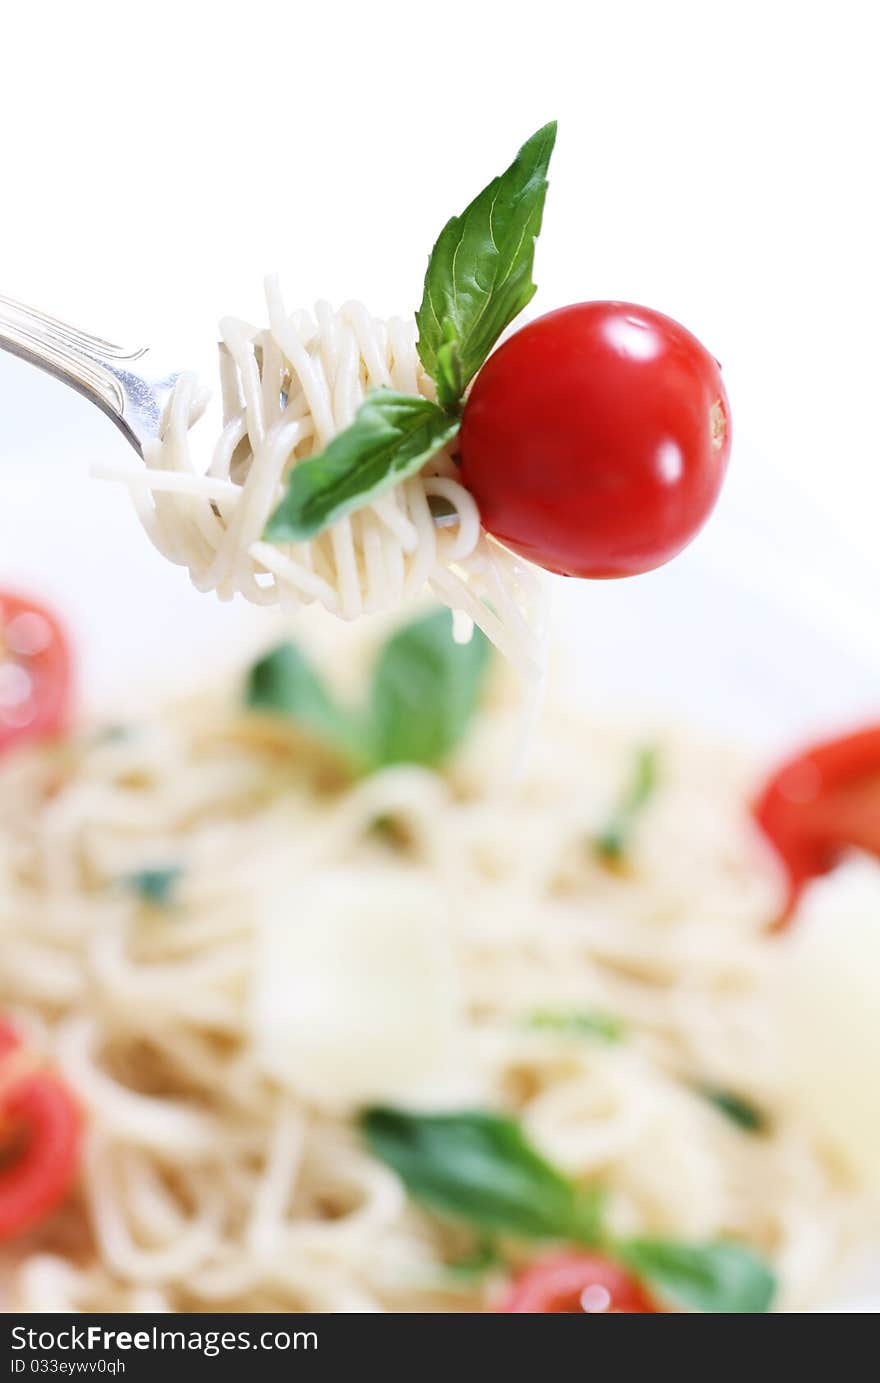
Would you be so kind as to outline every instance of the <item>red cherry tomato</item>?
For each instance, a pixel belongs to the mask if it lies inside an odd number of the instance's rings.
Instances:
[[[536,1261],[518,1277],[500,1310],[508,1313],[657,1314],[658,1309],[641,1287],[622,1268],[602,1257],[572,1252],[561,1252]]]
[[[754,806],[754,816],[780,856],[788,876],[789,895],[781,924],[790,920],[806,882],[832,869],[848,846],[880,856],[880,727],[872,727],[816,745],[783,764],[765,785]]]
[[[729,406],[717,362],[685,328],[658,312],[617,301],[571,305],[542,317],[516,333],[490,357],[477,376],[465,407],[460,435],[462,479],[476,499],[485,528],[508,547],[550,571],[577,577],[600,578],[629,576],[656,568],[676,555],[703,526],[718,496],[732,444]]]
[[[6,1023],[0,1024],[0,1241],[11,1239],[35,1227],[55,1209],[68,1193],[77,1173],[81,1126],[79,1112],[65,1084],[50,1071],[16,1068],[15,1061],[21,1051],[20,1040]]]
[[[12,745],[26,740],[50,737],[64,728],[70,708],[72,680],[70,656],[65,636],[55,618],[36,602],[0,590],[0,753]]]

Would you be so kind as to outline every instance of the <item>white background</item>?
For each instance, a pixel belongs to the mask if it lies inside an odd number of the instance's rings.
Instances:
[[[737,436],[731,487],[716,521],[681,563],[653,578],[578,592],[569,637],[604,666],[604,689],[689,697],[732,728],[748,720],[763,734],[822,723],[880,703],[880,655],[873,647],[880,474],[877,421],[880,303],[876,77],[870,3],[558,3],[329,3],[87,3],[20,7],[3,21],[1,288],[125,343],[156,342],[177,365],[210,367],[218,315],[260,316],[262,273],[277,268],[290,303],[360,296],[378,313],[412,310],[435,233],[541,123],[555,116],[561,124],[537,266],[536,312],[585,297],[621,297],[653,305],[686,322],[724,363]],[[109,687],[140,653],[195,636],[224,644],[241,616],[191,596],[183,573],[169,572],[141,537],[122,495],[85,480],[88,461],[125,445],[100,416],[20,364],[0,357],[3,487],[0,493],[0,578],[35,581],[66,605],[86,648],[86,684]]]

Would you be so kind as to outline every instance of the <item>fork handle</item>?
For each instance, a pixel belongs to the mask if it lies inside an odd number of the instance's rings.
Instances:
[[[103,409],[118,425],[123,426],[125,396],[117,371],[144,355],[144,350],[130,352],[84,332],[38,310],[28,307],[0,294],[0,348],[35,365],[76,390]]]

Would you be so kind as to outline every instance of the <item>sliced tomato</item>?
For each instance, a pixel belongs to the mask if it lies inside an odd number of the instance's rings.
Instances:
[[[70,711],[72,683],[72,666],[67,640],[56,618],[37,602],[12,593],[0,591],[0,752],[19,742],[53,736],[64,729]]]
[[[632,1314],[658,1313],[657,1307],[638,1283],[616,1264],[601,1256],[576,1252],[563,1251],[538,1260],[527,1268],[516,1280],[500,1310],[507,1313]]]
[[[791,919],[805,884],[833,868],[847,848],[855,848],[880,857],[880,727],[874,726],[812,746],[783,764],[768,781],[754,804],[754,816],[781,858],[788,877],[788,896],[781,924]]]
[[[0,1073],[2,1073],[2,1066],[3,1058],[21,1045],[20,1037],[13,1026],[6,1020],[0,1017]]]
[[[20,1040],[8,1023],[0,1021],[0,1241],[11,1239],[35,1227],[55,1209],[67,1195],[77,1174],[82,1121],[76,1103],[63,1081],[51,1071],[15,1065],[22,1049]]]

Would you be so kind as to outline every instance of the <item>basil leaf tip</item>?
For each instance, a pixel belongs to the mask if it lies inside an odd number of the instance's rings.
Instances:
[[[291,719],[305,732],[348,764],[353,771],[363,768],[369,758],[363,727],[355,714],[338,705],[305,655],[294,643],[286,641],[269,651],[251,667],[245,686],[244,699],[248,708]]]
[[[692,1311],[715,1314],[736,1313],[766,1313],[770,1311],[776,1288],[776,1279],[765,1259],[755,1250],[737,1243],[723,1241],[695,1244],[644,1238],[629,1240],[617,1246],[617,1253],[625,1265],[671,1303]]]
[[[640,749],[636,755],[632,778],[618,804],[604,827],[594,839],[593,846],[596,854],[604,862],[612,866],[618,865],[623,861],[630,846],[633,833],[638,817],[653,797],[658,787],[658,755],[656,749],[649,746]]]
[[[708,1083],[698,1086],[698,1092],[731,1122],[744,1131],[752,1133],[761,1133],[767,1128],[768,1118],[764,1111],[751,1101],[734,1091]]]
[[[574,1037],[597,1038],[608,1043],[617,1043],[623,1040],[625,1033],[625,1026],[621,1020],[609,1014],[596,1010],[543,1009],[533,1011],[527,1018],[527,1026],[544,1032]]]
[[[415,316],[419,330],[418,353],[428,374],[436,381],[441,406],[455,410],[466,387],[486,359],[502,332],[528,303],[537,289],[532,279],[535,240],[540,231],[547,186],[547,172],[556,137],[556,121],[543,126],[522,146],[509,168],[485,187],[460,215],[449,220],[434,245],[427,268],[422,303]]]
[[[445,1263],[444,1272],[451,1277],[467,1281],[480,1278],[495,1269],[503,1266],[503,1261],[493,1240],[489,1237],[480,1238],[471,1251]]]
[[[310,539],[335,522],[376,499],[393,486],[415,473],[438,451],[453,438],[460,424],[429,399],[381,388],[368,394],[350,425],[335,436],[321,453],[295,465],[289,473],[284,497],[268,521],[263,537],[272,542],[302,542]]]
[[[406,762],[432,766],[444,760],[465,735],[476,709],[490,659],[490,645],[484,634],[476,628],[469,643],[457,644],[452,637],[452,615],[443,608],[418,619],[398,630],[382,648],[373,675],[369,711],[374,766]]]
[[[183,873],[182,866],[175,864],[166,866],[150,867],[128,874],[123,882],[144,902],[157,907],[167,907],[171,904],[176,887]]]
[[[396,1172],[412,1196],[439,1215],[462,1220],[486,1234],[507,1234],[528,1238],[561,1238],[592,1233],[597,1213],[591,1200],[579,1197],[574,1185],[531,1146],[515,1119],[480,1110],[441,1114],[426,1114],[376,1105],[361,1115],[361,1129],[373,1154]]]
[[[244,700],[248,708],[288,719],[341,760],[351,773],[358,775],[398,763],[416,763],[433,767],[439,765],[465,736],[476,709],[490,659],[490,643],[478,629],[468,644],[457,644],[452,637],[452,615],[441,608],[401,626],[382,647],[375,664],[367,707],[349,708],[337,702],[303,652],[292,642],[283,642],[254,663],[245,683]]]

